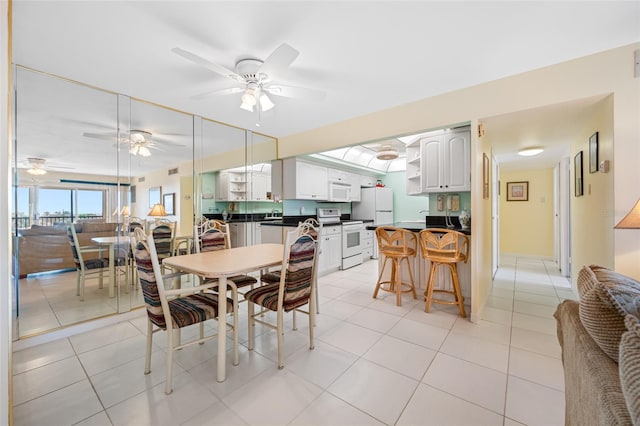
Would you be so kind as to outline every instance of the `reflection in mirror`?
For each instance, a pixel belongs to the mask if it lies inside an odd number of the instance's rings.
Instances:
[[[81,246],[95,245],[94,237],[115,235],[117,225],[111,218],[119,192],[117,168],[117,150],[112,143],[87,138],[83,134],[99,126],[100,131],[115,134],[117,127],[117,96],[113,94],[16,66],[14,83],[16,92],[14,178],[14,199],[12,217],[16,274],[14,280],[16,298],[14,309],[19,327],[15,337],[29,335],[117,312],[117,298],[108,296],[115,291],[104,276],[101,287],[97,277],[82,278],[77,270],[67,228],[74,221],[76,241]],[[86,262],[90,262],[103,253],[78,251]],[[84,286],[84,301],[77,293]]]

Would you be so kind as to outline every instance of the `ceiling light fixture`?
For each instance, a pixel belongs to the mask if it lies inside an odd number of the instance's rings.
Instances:
[[[132,130],[130,133],[129,145],[130,143],[129,153],[133,155],[139,155],[145,157],[147,157],[151,155],[149,148],[151,145],[151,133],[145,131],[137,130]]]
[[[526,148],[519,151],[518,150],[518,155],[528,157],[537,155],[543,152],[545,150],[541,147],[529,147],[531,148]]]
[[[398,158],[398,150],[394,148],[390,145],[384,145],[381,150],[376,153],[376,158],[380,160],[392,160]]]
[[[29,174],[38,176],[46,174],[48,172],[44,169],[45,161],[45,160],[41,158],[28,158],[29,169],[26,170]]]

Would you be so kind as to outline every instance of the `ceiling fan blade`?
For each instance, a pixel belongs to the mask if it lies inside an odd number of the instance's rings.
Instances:
[[[175,142],[163,137],[154,135],[152,138],[152,142],[150,146],[156,148],[155,142],[159,143],[178,147],[184,147],[185,145]]]
[[[279,85],[264,87],[263,90],[273,95],[278,96],[294,98],[300,98],[312,100],[317,101],[323,101],[326,97],[326,92],[322,90],[300,87],[289,86]]]
[[[212,96],[223,95],[228,95],[233,94],[240,93],[244,91],[244,89],[239,87],[233,87],[235,88],[231,88],[206,92],[198,95],[193,96],[190,98],[198,100],[207,98]]]
[[[174,53],[190,61],[206,68],[216,73],[231,79],[242,82],[243,81],[242,77],[235,72],[227,68],[217,64],[211,62],[195,54],[180,48],[176,47],[170,50]]]
[[[107,140],[115,140],[117,137],[117,133],[93,133],[85,132],[84,134],[83,132],[83,136],[91,138]]]
[[[296,59],[300,52],[286,43],[283,43],[266,59],[258,71],[258,73],[263,73],[271,77],[278,74],[278,72],[290,66],[291,63]]]

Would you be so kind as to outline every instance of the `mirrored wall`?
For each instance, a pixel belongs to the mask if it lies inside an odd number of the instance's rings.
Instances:
[[[117,259],[130,257],[126,236],[133,221],[141,221],[149,233],[159,221],[167,220],[173,223],[176,238],[186,238],[193,234],[194,217],[226,217],[232,221],[250,220],[253,213],[274,211],[279,208],[270,199],[270,161],[277,156],[276,139],[211,120],[40,72],[16,66],[14,70],[15,105],[14,176],[12,218],[14,257],[14,339],[22,338],[104,316],[126,312],[144,304],[131,269],[117,266]],[[101,278],[87,274],[83,282],[76,268],[71,241],[96,250],[80,251],[84,261],[99,257],[114,259],[114,266]],[[155,204],[164,207],[160,217],[150,215]]]

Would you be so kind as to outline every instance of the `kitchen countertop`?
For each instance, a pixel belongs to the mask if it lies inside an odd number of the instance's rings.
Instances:
[[[424,222],[409,221],[411,222],[396,222],[391,224],[379,225],[367,225],[366,228],[368,230],[374,230],[380,226],[391,226],[408,230],[414,232],[418,232],[425,229],[434,229],[438,228],[442,229],[447,227],[443,225],[428,225]],[[471,235],[471,229],[464,229],[459,226],[457,226],[449,229],[460,232],[466,235]]]

